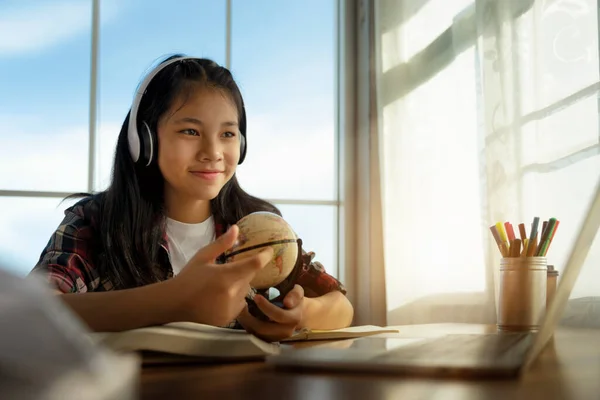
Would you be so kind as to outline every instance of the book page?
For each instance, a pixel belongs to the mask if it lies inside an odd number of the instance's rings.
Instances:
[[[211,333],[234,334],[248,334],[245,330],[220,327],[209,325],[191,322],[174,322],[163,325],[167,327],[179,328],[188,330],[192,330],[207,333]]]
[[[317,330],[303,329],[287,339],[282,340],[282,342],[309,340],[319,340],[340,339],[355,338],[372,335],[383,333],[395,333],[399,332],[397,329],[368,325],[356,326],[333,330]]]
[[[279,344],[265,342],[258,338],[245,332],[241,334],[236,332],[232,333],[227,329],[198,327],[184,328],[176,326],[158,325],[119,332],[103,333],[96,338],[98,342],[114,351],[121,352],[151,352],[182,356],[198,357],[215,361],[239,359],[262,359],[268,354],[276,354],[279,350]]]
[[[370,325],[366,325],[362,326],[353,326],[345,328],[334,330],[309,330],[310,334],[315,334],[336,333],[370,333],[375,331],[380,332],[396,332],[399,330]]]

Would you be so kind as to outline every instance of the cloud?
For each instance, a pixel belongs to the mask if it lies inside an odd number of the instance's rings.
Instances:
[[[0,149],[0,185],[2,189],[70,192],[87,190],[88,174],[89,134],[87,125],[59,126],[50,127],[34,115],[0,115],[0,133],[3,137]],[[106,177],[110,171],[116,138],[120,129],[120,123],[107,123],[100,126],[97,133],[97,153],[98,179],[106,181]]]
[[[69,40],[82,34],[90,34],[91,26],[91,2],[84,2],[77,0],[65,0],[49,2],[39,2],[35,4],[20,2],[8,7],[0,7],[0,56],[15,56],[47,49]],[[121,7],[114,0],[102,1],[102,24],[114,18]]]
[[[238,174],[242,187],[252,194],[263,198],[276,199],[307,199],[332,200],[335,192],[335,142],[333,121],[322,121],[310,123],[306,121],[296,125],[292,124],[293,118],[283,114],[265,114],[252,117],[252,126],[248,132],[248,153],[246,161],[238,168]]]

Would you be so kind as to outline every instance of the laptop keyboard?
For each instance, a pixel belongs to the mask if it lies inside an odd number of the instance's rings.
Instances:
[[[532,342],[533,334],[529,332],[521,333],[481,334],[453,334],[405,346],[390,350],[375,357],[378,362],[399,362],[413,364],[436,364],[465,365],[498,366],[507,365],[518,365],[523,362],[526,353]]]

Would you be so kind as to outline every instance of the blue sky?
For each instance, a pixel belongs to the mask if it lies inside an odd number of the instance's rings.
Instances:
[[[248,111],[249,157],[238,173],[243,186],[253,194],[269,198],[334,200],[334,111],[335,1],[315,0],[298,2],[271,0],[232,0],[232,72],[242,90]],[[51,190],[72,192],[87,189],[89,84],[91,28],[91,0],[8,0],[0,3],[0,158],[0,188],[14,190]],[[219,63],[225,63],[225,0],[182,0],[177,2],[130,0],[101,0],[100,50],[96,189],[105,188],[110,171],[115,140],[135,89],[143,75],[158,59],[175,52],[211,58]],[[18,199],[0,198],[0,259],[10,259],[21,271],[33,263],[62,215],[63,205],[57,208],[59,199]],[[334,221],[333,208],[308,208],[289,207],[289,218],[296,220],[313,239],[305,239],[321,249],[323,262],[335,263],[333,252],[333,228],[321,229],[315,224],[321,219]],[[308,211],[316,211],[314,228],[302,218]],[[266,169],[273,172],[267,179]]]

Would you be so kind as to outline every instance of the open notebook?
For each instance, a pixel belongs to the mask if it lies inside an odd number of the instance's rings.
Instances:
[[[281,343],[268,343],[242,330],[235,330],[188,322],[178,322],[164,325],[135,329],[122,332],[108,333],[92,333],[92,340],[113,350],[121,352],[140,352],[143,356],[144,363],[179,361],[204,361],[219,362],[253,360],[263,359],[267,356],[278,354],[281,350]],[[397,330],[371,326],[358,326],[336,330],[312,330],[304,329],[282,342],[288,342],[314,340],[337,340],[349,338],[354,338],[388,332],[397,332]]]

